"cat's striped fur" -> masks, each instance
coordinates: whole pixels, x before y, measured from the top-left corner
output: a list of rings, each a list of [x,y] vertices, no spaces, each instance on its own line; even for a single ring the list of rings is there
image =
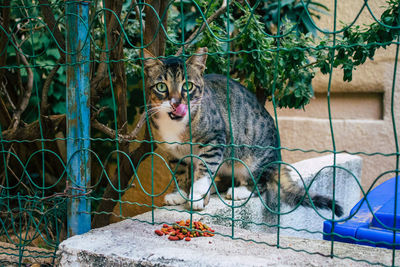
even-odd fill
[[[150,92],[150,113],[151,131],[155,140],[163,142],[160,147],[168,153],[170,165],[174,169],[179,160],[185,157],[176,169],[176,175],[178,179],[179,188],[183,196],[190,199],[191,195],[186,193],[193,193],[193,209],[202,210],[207,204],[212,189],[211,182],[217,174],[223,184],[230,184],[226,195],[227,199],[245,199],[249,197],[254,189],[254,180],[258,181],[257,186],[262,190],[267,190],[270,196],[277,194],[278,170],[278,164],[273,164],[278,160],[277,141],[277,132],[272,117],[250,92],[239,83],[217,74],[203,75],[207,56],[207,48],[199,48],[195,54],[186,61],[186,75],[184,69],[184,62],[178,58],[156,59],[148,51],[144,51],[144,62],[146,78],[146,85]],[[305,190],[292,181],[286,170],[282,168],[280,174],[281,200],[290,205],[296,205],[302,200],[301,206],[312,206],[309,197],[302,199],[305,194]],[[181,104],[188,104],[188,93],[190,98],[190,109],[192,142],[198,144],[193,146],[193,154],[199,156],[193,160],[194,184],[190,186],[191,179],[187,171],[190,164],[190,145],[178,143],[190,142],[189,119],[189,112],[182,117],[174,115],[173,111]],[[317,208],[326,209],[332,209],[332,200],[326,197],[309,193],[310,197]],[[165,203],[172,205],[181,204],[185,202],[180,193],[176,191],[165,197]],[[337,216],[342,216],[342,208],[336,203],[335,212]],[[235,190],[232,190],[232,164],[234,164]],[[229,82],[229,99],[227,95],[227,86]],[[238,159],[232,163],[232,156]],[[233,152],[231,144],[235,144]],[[187,91],[186,85],[192,90]],[[228,110],[227,98],[229,102]]]

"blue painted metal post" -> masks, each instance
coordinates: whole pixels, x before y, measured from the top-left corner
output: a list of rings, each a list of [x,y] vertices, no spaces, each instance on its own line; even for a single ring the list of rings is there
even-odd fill
[[[89,78],[90,38],[88,38],[89,24],[89,5],[87,1],[66,1],[66,12],[67,22],[66,26],[67,66],[67,144],[68,174],[69,184],[73,187],[78,188],[81,190],[73,189],[71,194],[77,196],[70,199],[68,203],[68,235],[71,236],[89,231],[91,227],[90,202],[84,195],[87,187],[90,183],[90,156],[88,150],[90,147],[90,83]]]

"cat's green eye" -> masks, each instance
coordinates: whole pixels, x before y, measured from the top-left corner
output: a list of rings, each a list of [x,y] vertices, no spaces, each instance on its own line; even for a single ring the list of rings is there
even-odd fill
[[[186,82],[188,83],[185,82],[182,86],[182,90],[187,91],[187,90],[190,91],[193,89],[193,83],[191,82]]]
[[[160,92],[163,93],[167,92],[168,88],[166,84],[161,82],[157,84],[156,85],[157,92],[158,91]]]

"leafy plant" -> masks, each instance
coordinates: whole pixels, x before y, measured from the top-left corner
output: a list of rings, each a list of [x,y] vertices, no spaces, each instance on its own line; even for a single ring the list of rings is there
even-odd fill
[[[236,2],[236,6],[243,13],[235,22],[237,38],[233,45],[233,50],[237,51],[232,62],[232,75],[244,83],[248,89],[255,92],[261,90],[271,101],[273,96],[278,107],[303,108],[313,96],[313,90],[311,84],[316,72],[320,71],[324,74],[329,73],[332,68],[343,68],[343,81],[351,81],[353,70],[359,65],[363,64],[368,58],[372,60],[377,48],[385,48],[393,42],[399,35],[399,1],[389,0],[387,9],[382,13],[380,20],[383,23],[375,22],[362,28],[358,26],[351,27],[343,25],[343,35],[338,34],[335,43],[330,36],[314,37],[312,30],[305,34],[299,28],[299,23],[295,23],[287,19],[283,19],[279,32],[280,37],[268,37],[261,16],[254,12],[255,10]],[[295,3],[294,1],[282,1],[283,6]],[[208,39],[204,43],[212,44],[212,40]],[[286,18],[290,17],[287,13]]]
[[[264,0],[261,13],[263,14],[261,20],[264,22],[269,33],[275,33],[278,25],[283,23],[284,21],[288,21],[297,25],[296,30],[300,33],[306,33],[311,32],[315,36],[317,36],[317,30],[310,19],[311,18],[321,19],[321,15],[329,15],[329,9],[324,5],[316,1],[313,1],[285,0],[279,2],[275,0]]]

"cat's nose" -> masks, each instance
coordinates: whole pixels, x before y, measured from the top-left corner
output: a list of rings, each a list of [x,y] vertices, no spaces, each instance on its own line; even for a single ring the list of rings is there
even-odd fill
[[[173,97],[170,101],[170,106],[171,104],[172,108],[176,109],[180,104],[180,101],[174,98]]]

